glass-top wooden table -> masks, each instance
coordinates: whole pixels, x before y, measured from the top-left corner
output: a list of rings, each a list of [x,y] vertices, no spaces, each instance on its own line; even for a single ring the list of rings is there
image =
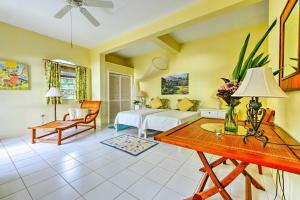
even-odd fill
[[[224,123],[215,123],[211,122],[213,123],[204,123],[200,125],[201,128],[207,131],[213,132],[214,133],[218,136],[223,135],[230,135],[245,136],[247,133],[247,129],[243,126],[239,125],[238,127],[238,131],[237,133],[226,131],[224,129]]]

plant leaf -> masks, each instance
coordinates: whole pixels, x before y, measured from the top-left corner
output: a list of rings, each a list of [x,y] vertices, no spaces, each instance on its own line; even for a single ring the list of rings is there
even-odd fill
[[[249,41],[250,37],[250,33],[249,32],[245,40],[240,53],[237,65],[236,66],[234,69],[232,76],[233,80],[238,80],[240,72],[243,62],[247,48]]]
[[[279,69],[275,71],[273,73],[274,77],[275,76],[279,74],[280,70]]]
[[[262,37],[258,42],[249,55],[244,64],[242,68],[239,76],[239,80],[237,81],[242,81],[245,76],[246,72],[249,67],[249,62],[254,59],[253,58],[260,47],[264,41],[276,24],[277,22],[277,20],[274,20],[274,21]]]

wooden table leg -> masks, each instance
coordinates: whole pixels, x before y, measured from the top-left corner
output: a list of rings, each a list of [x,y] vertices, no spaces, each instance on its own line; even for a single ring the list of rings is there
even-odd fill
[[[243,174],[246,178],[248,177],[251,183],[258,189],[265,191],[265,188],[257,181],[245,170],[242,172]],[[238,161],[234,160],[235,159],[230,159],[232,163],[236,166],[240,165],[239,164]]]
[[[251,183],[251,179],[247,174],[245,177],[245,196],[246,200],[252,200],[252,196]]]
[[[223,198],[225,200],[230,200],[232,199],[228,193],[220,182],[217,177],[213,171],[206,158],[203,152],[197,152],[206,170],[206,171],[214,184],[218,189],[218,191]]]
[[[36,129],[33,128],[32,131],[32,144],[35,144],[36,134]]]
[[[57,144],[60,145],[61,145],[62,139],[62,130],[60,129],[58,129],[58,133]]]

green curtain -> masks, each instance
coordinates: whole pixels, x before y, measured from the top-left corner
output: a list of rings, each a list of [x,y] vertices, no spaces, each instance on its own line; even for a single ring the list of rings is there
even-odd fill
[[[87,68],[85,67],[80,66],[76,66],[76,71],[75,69],[76,75],[76,100],[80,102],[87,99]]]
[[[46,61],[45,64],[46,82],[47,80],[48,89],[52,88],[50,87],[55,87],[60,88],[60,81],[61,73],[60,66],[58,63],[50,61]],[[56,99],[56,103],[61,104],[61,97],[47,97],[47,104],[54,104],[54,103]]]

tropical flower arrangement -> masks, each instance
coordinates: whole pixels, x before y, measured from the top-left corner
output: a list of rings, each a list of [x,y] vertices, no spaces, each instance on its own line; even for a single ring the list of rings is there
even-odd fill
[[[264,53],[261,53],[256,56],[259,49],[269,34],[276,24],[277,20],[275,20],[264,34],[262,37],[254,47],[246,59],[245,58],[246,53],[248,45],[250,38],[250,32],[247,36],[241,49],[238,61],[233,71],[230,79],[223,78],[221,79],[225,82],[218,90],[217,96],[224,100],[227,104],[228,108],[225,118],[224,127],[225,131],[236,132],[238,131],[237,116],[235,112],[235,107],[240,104],[240,98],[236,97],[232,97],[232,96],[238,88],[246,75],[248,69],[253,68],[261,67],[269,63],[269,55],[264,55]],[[275,71],[274,74],[278,74]]]

